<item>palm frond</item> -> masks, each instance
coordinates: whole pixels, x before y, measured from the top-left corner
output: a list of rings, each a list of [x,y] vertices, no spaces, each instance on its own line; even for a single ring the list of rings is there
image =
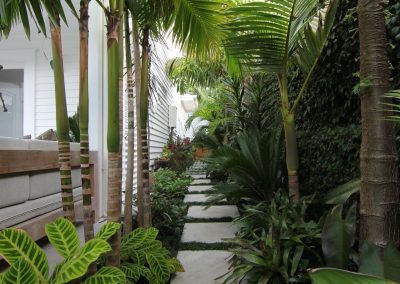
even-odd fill
[[[172,28],[174,40],[186,51],[189,56],[193,56],[205,58],[216,57],[220,54],[220,50],[219,46],[222,36],[220,27],[224,20],[225,19],[221,11],[223,7],[223,0],[174,0],[175,12],[174,22]]]

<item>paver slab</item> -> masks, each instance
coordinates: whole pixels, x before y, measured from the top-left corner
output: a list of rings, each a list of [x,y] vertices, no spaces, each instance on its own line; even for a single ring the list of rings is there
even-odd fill
[[[212,189],[212,185],[190,185],[188,191],[191,192],[204,192],[208,191]]]
[[[203,184],[207,185],[211,184],[211,180],[209,179],[196,179],[190,184],[195,185]]]
[[[187,223],[185,224],[181,242],[184,243],[196,242],[201,243],[207,243],[211,244],[216,243],[222,243],[223,241],[222,239],[230,238],[234,238],[235,234],[237,230],[231,222],[217,222],[213,223]]]
[[[217,206],[212,206],[207,209],[206,210],[204,206],[190,206],[188,210],[188,218],[201,219],[216,219],[228,217],[234,218],[239,216],[238,208],[234,205],[215,205]]]
[[[192,174],[191,177],[195,179],[206,179],[206,175],[204,174]]]
[[[209,197],[205,194],[187,194],[185,197],[184,202],[187,203],[207,203],[207,201]],[[226,202],[226,199],[223,199],[222,202]]]
[[[214,279],[226,273],[229,269],[229,265],[227,261],[231,254],[230,252],[221,250],[207,250],[203,251],[179,251],[177,258],[180,260],[186,272],[178,272],[171,282],[171,284],[212,284],[223,283],[223,279],[216,280]]]

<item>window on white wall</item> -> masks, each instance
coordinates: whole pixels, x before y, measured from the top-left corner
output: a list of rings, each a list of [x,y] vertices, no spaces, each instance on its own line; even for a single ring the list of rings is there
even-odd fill
[[[21,138],[23,135],[23,93],[24,73],[24,69],[4,69],[0,65],[0,132],[0,136]]]

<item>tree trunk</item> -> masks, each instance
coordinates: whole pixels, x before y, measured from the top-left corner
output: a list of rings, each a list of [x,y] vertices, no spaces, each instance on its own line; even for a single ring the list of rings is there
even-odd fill
[[[390,114],[378,110],[383,96],[390,88],[388,59],[387,54],[387,43],[384,12],[384,0],[358,0],[360,47],[360,79],[362,83],[360,90],[362,125],[362,139],[360,161],[361,181],[360,204],[360,248],[366,239],[381,247],[385,247],[390,241],[399,243],[400,238],[400,193],[398,185],[398,169],[394,127],[393,121],[385,120],[385,116]]]
[[[84,236],[86,242],[94,237],[94,231],[93,227],[94,219],[94,212],[92,209],[92,201],[90,173],[89,150],[89,142],[88,127],[89,121],[88,112],[89,114],[88,106],[89,99],[88,94],[88,41],[89,33],[88,29],[89,13],[88,11],[89,1],[81,1],[80,4],[80,78],[79,85],[80,83],[79,96],[79,116],[80,138],[80,154],[81,172],[82,186],[83,204],[84,226]]]
[[[124,221],[124,235],[129,234],[132,230],[132,209],[133,187],[134,163],[134,107],[133,92],[132,63],[130,42],[129,29],[129,14],[126,9],[125,16],[125,47],[126,55],[127,77],[128,108],[128,144],[127,167],[127,171],[125,193]]]
[[[138,208],[137,219],[139,226],[142,226],[143,212],[143,191],[142,180],[143,182],[142,173],[142,143],[141,130],[140,126],[141,124],[140,103],[141,95],[141,66],[140,51],[139,36],[138,25],[136,20],[132,14],[132,34],[133,44],[134,64],[135,76],[136,108],[136,127],[137,135],[136,133],[137,143],[136,145],[137,149],[137,171],[136,175],[137,179],[137,206]]]
[[[119,15],[115,12],[117,6],[114,1],[110,5],[111,12],[108,16],[107,47],[108,51],[108,127],[107,136],[108,158],[108,174],[107,211],[108,221],[120,223],[121,211],[121,167],[119,117],[119,83],[120,61],[120,55],[118,41],[118,29],[120,20]],[[119,231],[109,240],[112,250],[107,257],[107,264],[111,266],[120,266],[120,254],[121,232]]]
[[[142,195],[141,200],[142,212],[140,213],[141,219],[140,226],[146,228],[151,227],[152,222],[151,213],[150,184],[149,186],[149,158],[148,131],[147,133],[148,125],[149,87],[150,48],[149,37],[149,28],[145,27],[143,31],[142,54],[141,87],[140,101],[141,129],[142,160]]]
[[[67,108],[65,90],[64,75],[61,36],[60,25],[60,20],[59,15],[56,15],[58,27],[55,27],[52,21],[50,21],[51,38],[52,48],[52,54],[53,58],[52,62],[52,66],[54,74],[56,110],[56,120],[58,144],[59,154],[60,174],[62,198],[62,205],[64,216],[72,222],[75,222],[75,216],[73,196],[71,177],[71,160],[69,134],[69,125]]]
[[[288,94],[287,80],[286,76],[278,76],[279,85],[280,89],[282,106],[281,107],[285,137],[286,161],[287,170],[288,174],[289,196],[293,203],[297,204],[299,200],[300,196],[299,192],[298,173],[298,152],[296,136],[295,121],[294,114],[290,112],[290,108]]]

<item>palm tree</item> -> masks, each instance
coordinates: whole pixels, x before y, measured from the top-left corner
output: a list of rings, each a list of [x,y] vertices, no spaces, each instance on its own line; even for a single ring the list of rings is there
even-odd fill
[[[90,0],[82,0],[80,3],[80,16],[79,20],[80,40],[80,59],[79,104],[79,112],[80,146],[81,176],[82,181],[83,203],[84,225],[84,234],[86,242],[93,238],[94,234],[93,224],[94,222],[94,213],[92,209],[92,201],[90,173],[89,150],[89,136],[88,132],[89,116],[88,71],[88,60],[89,16],[89,4]]]
[[[289,179],[289,193],[293,201],[297,202],[299,198],[298,181],[298,156],[295,126],[295,111],[310,81],[333,24],[339,0],[331,0],[321,9],[317,9],[319,1],[315,0],[272,0],[265,2],[254,2],[242,4],[232,8],[228,11],[231,21],[225,26],[228,33],[225,43],[228,55],[236,57],[243,65],[249,67],[253,70],[264,70],[276,75],[279,85],[281,100],[281,110],[285,132],[286,152],[286,161]],[[304,73],[306,78],[299,93],[292,103],[289,98],[288,79],[289,67],[294,62]]]
[[[126,53],[125,55],[127,70],[127,81],[128,103],[128,144],[127,167],[127,171],[125,191],[124,223],[124,235],[129,234],[132,230],[132,210],[133,186],[134,164],[134,102],[133,97],[134,93],[133,86],[132,61],[130,40],[129,23],[129,13],[126,9],[124,18],[125,26],[125,49]]]
[[[57,7],[57,3],[53,2],[45,6],[49,13],[52,50],[52,57],[53,55],[52,66],[54,75],[55,87],[56,115],[57,134],[60,170],[62,201],[62,207],[64,212],[64,216],[72,222],[76,221],[75,220],[74,202],[73,198],[71,174],[71,160],[69,134],[69,124],[65,88],[63,63],[60,18],[61,14],[65,19],[65,15],[60,13]]]
[[[137,146],[138,154],[142,156],[138,158],[138,203],[138,222],[140,226],[147,227],[151,226],[151,215],[149,179],[149,156],[148,129],[149,83],[150,49],[150,39],[159,37],[162,31],[171,28],[175,41],[181,44],[190,56],[200,56],[204,57],[217,56],[220,52],[219,47],[221,31],[220,32],[219,25],[224,19],[223,15],[218,13],[222,7],[222,1],[218,0],[194,1],[181,0],[177,1],[166,1],[145,0],[141,1],[127,1],[127,5],[138,25],[141,35],[141,45],[142,49],[141,66],[140,96],[139,101],[140,111],[136,113],[140,118],[140,131],[138,125],[138,141]]]
[[[360,159],[361,182],[360,203],[360,246],[365,240],[370,241],[380,247],[385,247],[389,241],[396,243],[400,238],[400,210],[398,205],[400,201],[398,182],[396,139],[393,122],[384,118],[387,114],[376,109],[383,96],[390,88],[390,77],[387,53],[387,38],[385,24],[384,1],[374,1],[358,0],[358,6],[360,43],[360,79],[362,83],[360,89],[362,126],[362,139]],[[390,99],[384,98],[387,110],[391,113]]]
[[[11,0],[5,2],[0,5],[0,35],[8,36],[14,24],[21,22],[28,38],[30,37],[30,29],[29,18],[32,17],[40,30],[46,35],[46,27],[42,9],[44,8],[47,12],[50,22],[51,41],[53,58],[52,63],[55,85],[56,111],[56,120],[60,169],[60,180],[62,195],[62,206],[65,218],[75,222],[75,217],[71,178],[70,153],[69,130],[69,123],[66,102],[61,38],[60,17],[66,22],[65,15],[60,0],[51,1],[39,0],[25,1]],[[76,14],[71,0],[64,1],[71,9],[74,14]]]
[[[100,0],[96,2],[103,8],[107,22],[107,37],[108,77],[108,126],[107,137],[108,159],[108,180],[107,203],[107,217],[109,222],[120,222],[121,214],[121,179],[122,175],[121,170],[120,142],[119,93],[120,55],[119,38],[118,34],[121,14],[119,10],[121,0],[110,0],[108,9]],[[118,230],[116,234],[109,240],[113,250],[108,254],[107,261],[110,266],[120,266],[120,252],[121,232]]]

